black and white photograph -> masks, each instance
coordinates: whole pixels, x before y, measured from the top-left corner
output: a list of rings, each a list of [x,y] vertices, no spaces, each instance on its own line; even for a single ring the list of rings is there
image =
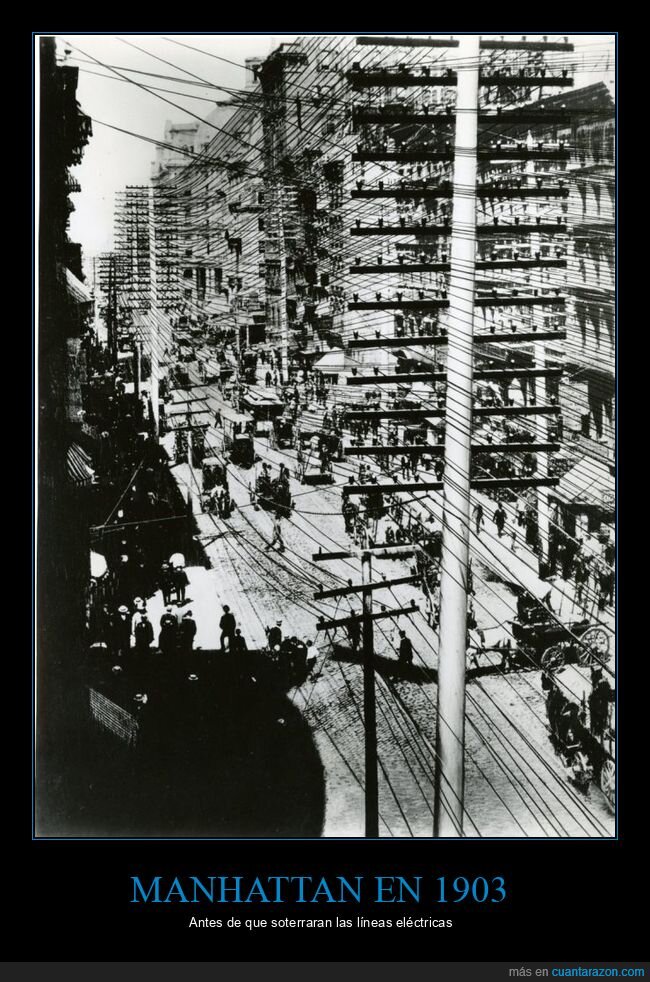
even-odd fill
[[[35,494],[34,839],[611,839],[617,838],[616,539],[616,34],[71,34],[34,34]]]

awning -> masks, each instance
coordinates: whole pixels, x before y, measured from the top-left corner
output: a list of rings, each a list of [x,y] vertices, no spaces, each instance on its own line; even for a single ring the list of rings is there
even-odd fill
[[[65,275],[68,295],[75,303],[82,304],[90,304],[94,301],[84,284],[67,268],[65,268]]]
[[[549,491],[549,497],[554,498],[567,505],[576,505],[585,507],[596,507],[609,511],[615,508],[615,481],[607,464],[590,457],[584,456],[561,478],[558,485]]]
[[[69,447],[67,453],[67,464],[68,476],[72,483],[79,487],[91,485],[94,477],[94,471],[91,466],[91,459],[81,447],[77,443],[72,443]]]
[[[313,368],[324,373],[341,373],[351,369],[360,367],[360,363],[348,355],[341,349],[333,349],[322,356],[318,361],[314,363]]]

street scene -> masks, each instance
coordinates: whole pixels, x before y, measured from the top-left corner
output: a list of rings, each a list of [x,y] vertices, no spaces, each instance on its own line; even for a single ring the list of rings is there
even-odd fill
[[[613,35],[73,35],[36,37],[37,241],[36,785],[35,834],[42,837],[143,838],[609,838],[616,835],[615,217],[615,47]]]

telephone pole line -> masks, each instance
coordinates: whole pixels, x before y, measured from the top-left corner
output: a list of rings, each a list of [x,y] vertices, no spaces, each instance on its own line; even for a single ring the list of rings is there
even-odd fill
[[[476,229],[476,206],[479,59],[479,36],[467,35],[460,39],[459,50],[453,190],[453,207],[449,293],[448,348],[442,559],[441,565],[437,719],[434,820],[434,836],[441,837],[462,835],[464,803],[464,757],[467,578],[469,551],[471,436],[473,392],[473,350]]]
[[[365,838],[379,838],[378,775],[376,705],[374,650],[372,607],[372,591],[370,587],[372,570],[370,552],[363,550],[361,559],[362,582],[364,586],[362,597],[363,612],[362,625],[363,672],[364,682],[365,769]]]

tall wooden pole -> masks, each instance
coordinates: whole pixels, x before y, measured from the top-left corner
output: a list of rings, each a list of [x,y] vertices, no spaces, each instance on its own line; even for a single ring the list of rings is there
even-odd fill
[[[278,242],[280,286],[279,313],[280,331],[280,349],[281,353],[280,370],[281,382],[289,381],[288,368],[288,329],[287,296],[286,249],[285,243],[284,226],[283,191],[282,184],[278,180],[277,189]]]
[[[159,378],[160,374],[159,357],[159,319],[157,277],[156,204],[156,190],[152,185],[149,189],[149,207],[148,211],[149,243],[150,316],[150,396],[152,412],[152,420],[155,438],[158,439],[159,431]]]
[[[362,595],[363,611],[362,634],[363,656],[365,752],[365,838],[378,838],[379,834],[377,740],[374,647],[372,611],[372,590],[364,589]],[[371,582],[371,554],[364,550],[362,554],[362,584],[367,587]]]
[[[460,39],[458,70],[449,305],[443,529],[441,569],[440,645],[439,650],[434,825],[434,836],[458,837],[463,834],[465,681],[467,600],[467,576],[469,552],[471,436],[473,381],[473,344],[476,220],[477,137],[478,112],[479,36],[469,35]]]

